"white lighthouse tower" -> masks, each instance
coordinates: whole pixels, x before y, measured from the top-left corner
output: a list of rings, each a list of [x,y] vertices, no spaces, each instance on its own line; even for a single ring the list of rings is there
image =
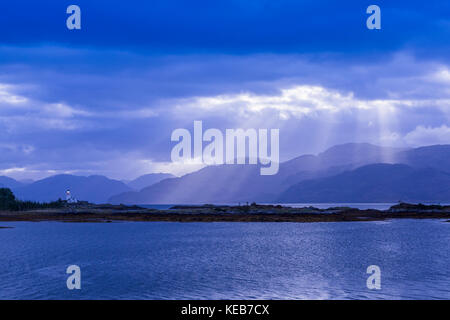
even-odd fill
[[[76,199],[72,197],[71,192],[69,189],[66,192],[66,199],[67,203],[77,203],[77,200]]]

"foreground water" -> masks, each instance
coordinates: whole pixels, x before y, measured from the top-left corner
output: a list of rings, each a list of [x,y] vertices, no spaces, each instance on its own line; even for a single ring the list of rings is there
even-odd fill
[[[294,223],[201,223],[129,222],[115,223],[1,222],[0,226],[15,227],[11,229],[0,229],[0,299],[390,299],[450,299],[450,223],[437,220],[394,220],[383,222]],[[66,286],[66,267],[74,264],[80,266],[82,277],[82,290],[68,290]],[[381,290],[369,290],[366,286],[366,267],[377,264],[381,269]]]

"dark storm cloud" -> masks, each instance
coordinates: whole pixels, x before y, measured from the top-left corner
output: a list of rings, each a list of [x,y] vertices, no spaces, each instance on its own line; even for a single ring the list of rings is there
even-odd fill
[[[178,1],[172,0],[154,1],[136,0],[132,1],[80,0],[74,2],[82,8],[82,30],[75,32],[65,29],[66,9],[70,3],[63,1],[30,1],[18,0],[0,3],[0,27],[3,31],[0,39],[3,44],[26,45],[44,43],[57,43],[65,46],[102,47],[128,49],[153,53],[258,53],[262,52],[281,53],[292,53],[345,52],[350,53],[395,51],[409,46],[424,49],[422,54],[446,56],[449,47],[441,40],[449,37],[450,30],[448,19],[450,12],[450,4],[445,1],[392,1],[380,0],[375,3],[382,8],[382,31],[371,32],[365,28],[366,8],[373,3],[365,0],[341,1],[256,0]]]

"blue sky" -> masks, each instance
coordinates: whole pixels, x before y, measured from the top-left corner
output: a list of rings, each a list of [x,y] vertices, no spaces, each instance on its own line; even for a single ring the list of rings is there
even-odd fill
[[[335,144],[350,142],[370,142],[375,144],[408,147],[450,142],[450,2],[444,1],[274,1],[19,1],[0,3],[0,173],[17,178],[38,178],[58,173],[101,174],[120,179],[129,179],[144,173],[164,171],[180,174],[196,167],[170,163],[170,132],[179,127],[191,129],[194,120],[203,120],[204,126],[218,128],[280,128],[280,159],[285,160],[304,153],[316,153]],[[72,31],[66,28],[66,7],[71,4],[80,5],[82,13],[82,30]],[[381,8],[382,30],[366,29],[366,7],[375,3]]]

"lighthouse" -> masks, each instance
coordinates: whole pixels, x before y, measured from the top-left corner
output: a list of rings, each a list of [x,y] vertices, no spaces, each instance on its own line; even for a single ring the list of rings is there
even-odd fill
[[[66,192],[66,199],[67,203],[77,203],[77,200],[76,199],[72,197],[71,192],[69,189]]]

